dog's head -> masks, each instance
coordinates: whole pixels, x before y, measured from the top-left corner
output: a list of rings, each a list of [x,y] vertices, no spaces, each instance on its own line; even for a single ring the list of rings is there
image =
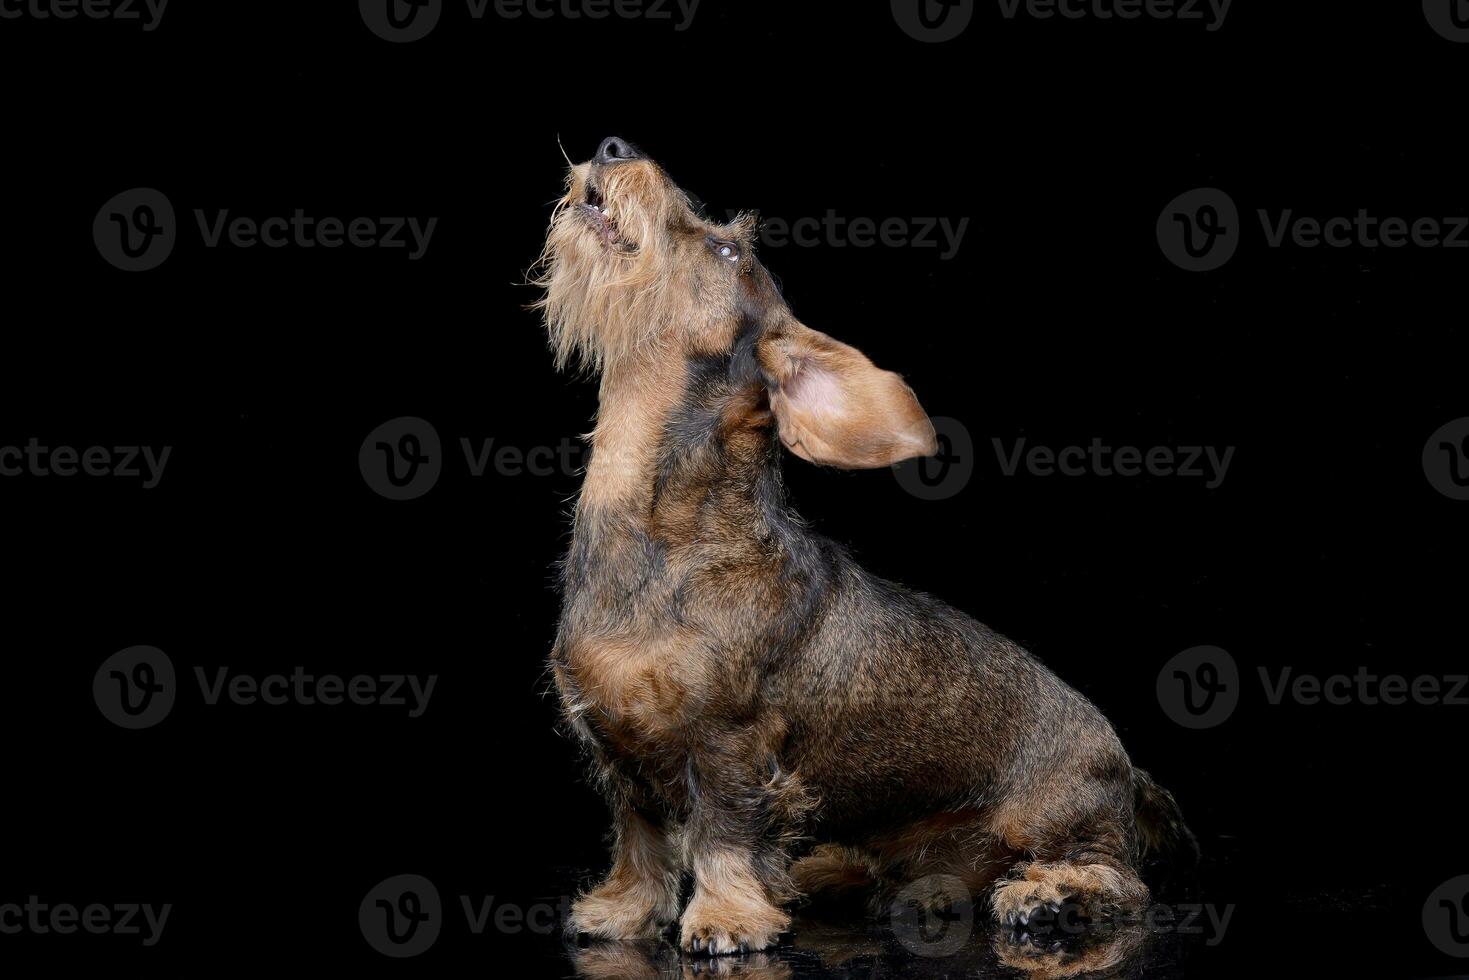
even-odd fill
[[[570,168],[565,197],[558,203],[550,226],[538,282],[546,292],[540,301],[559,367],[575,360],[591,370],[625,373],[649,366],[727,358],[738,374],[737,359],[747,359],[751,383],[760,389],[750,412],[775,416],[782,442],[805,460],[849,468],[882,466],[936,451],[935,430],[911,391],[897,374],[879,369],[859,351],[798,322],[754,252],[756,224],[750,217],[719,225],[704,220],[663,170],[631,145],[613,137],[603,142],[593,160]]]

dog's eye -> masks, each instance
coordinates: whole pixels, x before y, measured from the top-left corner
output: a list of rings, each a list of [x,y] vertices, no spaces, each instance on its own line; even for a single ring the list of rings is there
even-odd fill
[[[738,245],[729,241],[711,238],[709,242],[710,246],[718,256],[731,262],[737,263],[740,258],[740,249]]]

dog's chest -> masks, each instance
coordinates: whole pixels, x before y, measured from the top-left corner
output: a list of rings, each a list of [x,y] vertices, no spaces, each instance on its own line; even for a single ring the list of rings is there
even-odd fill
[[[564,710],[578,732],[614,755],[648,758],[677,752],[691,723],[696,720],[707,699],[708,673],[699,638],[679,627],[569,638],[557,653],[554,671]]]

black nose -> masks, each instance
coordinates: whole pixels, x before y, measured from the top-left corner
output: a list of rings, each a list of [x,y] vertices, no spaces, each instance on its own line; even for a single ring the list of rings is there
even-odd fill
[[[627,142],[615,137],[610,137],[602,142],[594,159],[598,165],[603,165],[640,159],[642,156],[637,149]]]

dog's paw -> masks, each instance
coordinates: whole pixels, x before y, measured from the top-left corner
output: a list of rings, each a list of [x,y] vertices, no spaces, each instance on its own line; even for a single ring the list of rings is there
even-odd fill
[[[676,918],[676,898],[663,893],[604,885],[581,896],[574,902],[565,927],[569,935],[617,941],[657,939],[665,927]]]
[[[779,935],[789,927],[790,917],[772,906],[761,904],[746,905],[722,903],[716,899],[704,899],[696,895],[683,916],[680,933],[680,946],[687,953],[714,956],[756,952],[776,946]]]
[[[1051,882],[1035,882],[1022,880],[1000,883],[993,894],[992,903],[996,919],[1007,925],[1030,925],[1032,918],[1043,917],[1054,918],[1059,915],[1063,907],[1071,903],[1071,896],[1064,893]]]
[[[766,950],[776,945],[780,929],[728,927],[711,924],[684,925],[681,935],[681,948],[688,953],[712,956],[749,953]]]
[[[1084,918],[1096,918],[1145,903],[1148,891],[1136,877],[1105,865],[1077,865],[1064,863],[1050,864],[1035,863],[1025,867],[1022,877],[997,883],[992,894],[992,905],[995,917],[999,922],[1012,926],[1028,926],[1038,916],[1053,920],[1066,910],[1068,914]]]

